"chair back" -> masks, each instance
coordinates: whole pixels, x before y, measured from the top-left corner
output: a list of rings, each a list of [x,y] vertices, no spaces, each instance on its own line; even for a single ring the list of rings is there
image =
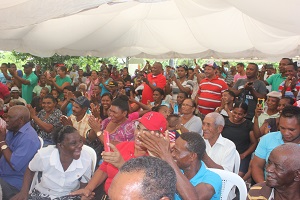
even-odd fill
[[[40,146],[41,144],[40,149],[43,148],[44,141],[43,140],[39,135],[38,137],[40,141]]]
[[[222,181],[222,183],[221,200],[227,200],[229,196],[231,190],[235,185],[239,190],[239,199],[243,200],[246,199],[247,195],[247,188],[245,183],[243,179],[238,175],[232,172],[231,172],[224,170],[211,168],[207,168],[210,170],[216,173],[221,177]]]
[[[239,173],[240,163],[240,155],[238,151],[236,150],[234,163],[234,167],[233,172],[237,174]]]
[[[84,150],[88,153],[89,153],[90,156],[92,160],[92,166],[91,164],[92,170],[92,176],[93,174],[94,173],[97,162],[97,157],[96,153],[94,149],[86,145],[83,145],[82,150]]]

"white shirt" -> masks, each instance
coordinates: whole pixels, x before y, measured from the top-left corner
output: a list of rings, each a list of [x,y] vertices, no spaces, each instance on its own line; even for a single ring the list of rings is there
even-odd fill
[[[175,102],[177,102],[177,96],[180,91],[180,90],[175,81],[174,80],[170,86],[172,89],[172,100]],[[187,87],[191,90],[192,93],[193,89],[193,81],[189,80],[186,80],[182,83],[181,84],[184,88]]]
[[[30,162],[28,166],[31,171],[43,171],[42,175],[41,182],[34,187],[39,191],[44,194],[50,195],[51,198],[61,197],[62,196],[69,195],[70,192],[77,190],[80,186],[80,182],[86,183],[90,180],[92,171],[91,170],[92,159],[88,153],[82,149],[81,154],[79,159],[72,162],[66,171],[64,171],[61,163],[58,149],[53,145],[48,145],[50,146],[40,149],[34,157]]]
[[[236,147],[234,143],[228,139],[221,136],[221,133],[220,135],[216,142],[212,147],[207,139],[204,139],[204,140],[206,144],[206,152],[209,157],[217,164],[222,166],[224,169],[225,170],[233,172],[234,166],[235,157],[236,151]]]

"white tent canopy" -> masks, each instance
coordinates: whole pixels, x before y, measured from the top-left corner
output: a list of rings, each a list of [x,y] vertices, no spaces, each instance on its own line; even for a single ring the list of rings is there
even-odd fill
[[[40,56],[50,56],[56,53],[63,55],[89,55],[103,57],[116,56],[123,57],[127,56],[136,57],[159,58],[225,58],[238,59],[242,58],[275,59],[282,57],[294,57],[300,55],[300,14],[298,10],[300,6],[300,0],[263,0],[254,0],[250,1],[238,0],[114,0],[5,0],[0,3],[0,50],[14,50],[29,53]]]

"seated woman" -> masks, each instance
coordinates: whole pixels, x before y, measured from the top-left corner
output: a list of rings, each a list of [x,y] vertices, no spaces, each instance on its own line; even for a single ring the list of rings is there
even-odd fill
[[[188,98],[189,98],[189,96],[186,92],[182,91],[180,91],[177,96],[177,102],[175,102],[171,101],[170,106],[171,104],[170,110],[171,108],[171,113],[176,114],[181,114],[181,110],[183,101]]]
[[[91,167],[92,161],[88,152],[82,150],[83,142],[77,130],[71,126],[64,126],[61,130],[54,133],[53,138],[55,144],[39,150],[32,160],[31,160],[25,173],[22,187],[20,192],[12,198],[15,199],[45,200],[54,199],[72,199],[80,200],[81,196],[69,196],[71,192],[84,187],[91,177],[92,171]],[[41,181],[34,188],[31,194],[28,196],[30,184],[33,178],[35,172],[42,172]]]
[[[153,100],[154,100],[153,102],[149,102],[148,106],[152,107],[156,107],[161,105],[165,105],[169,107],[169,104],[167,103],[163,100],[165,97],[164,89],[163,91],[161,88],[157,88],[153,90]]]
[[[225,125],[222,132],[222,136],[232,141],[236,146],[237,151],[239,152],[241,161],[240,165],[239,174],[242,177],[247,173],[249,165],[251,159],[251,155],[254,151],[257,145],[257,141],[254,135],[253,130],[253,123],[249,120],[244,118],[247,114],[248,107],[246,103],[236,103],[233,108],[232,113],[229,118],[225,118]]]
[[[96,137],[94,136],[97,136],[103,143],[103,137],[102,133],[103,131],[107,131],[109,132],[110,140],[114,144],[126,141],[130,141],[134,139],[134,133],[135,125],[133,121],[127,118],[129,113],[129,110],[128,97],[124,95],[121,95],[120,97],[113,100],[109,109],[108,113],[109,117],[103,120],[100,125],[96,119],[90,118],[89,123],[89,124],[93,131],[90,131],[87,137],[91,141],[93,141]]]
[[[202,135],[202,121],[200,118],[200,117],[195,116],[194,113],[196,109],[196,105],[194,101],[192,99],[188,98],[183,101],[181,111],[181,123],[180,130],[182,133],[189,132],[194,132],[198,133]]]
[[[108,118],[108,111],[111,105],[113,98],[111,94],[110,93],[106,93],[101,96],[101,105],[97,104],[95,104],[91,103],[91,107],[93,116],[96,118],[101,118],[99,119],[103,120],[107,118]]]
[[[42,103],[42,105],[43,109],[37,114],[35,110],[31,105],[27,105],[28,109],[29,109],[32,121],[32,125],[35,130],[36,130],[38,134],[44,141],[44,147],[54,144],[53,140],[52,139],[52,133],[53,135],[55,129],[58,128],[62,127],[62,125],[60,121],[60,116],[61,118],[62,114],[60,110],[56,108],[56,103],[57,105],[56,99],[51,95],[47,95],[43,98]]]
[[[115,146],[110,143],[109,145],[112,150],[111,152],[102,152],[103,159],[104,161],[96,171],[94,175],[85,188],[78,190],[70,194],[77,195],[84,195],[85,197],[89,197],[93,196],[93,192],[95,188],[96,188],[105,181],[104,191],[107,195],[108,190],[113,179],[118,172],[118,170],[126,161],[137,157],[144,156],[148,155],[147,149],[142,146],[140,141],[137,136],[145,131],[153,131],[161,133],[165,132],[167,126],[167,122],[165,118],[160,113],[154,112],[148,112],[140,119],[136,129],[134,133],[135,135],[135,141],[124,142],[120,143]],[[101,199],[107,199],[105,193]]]

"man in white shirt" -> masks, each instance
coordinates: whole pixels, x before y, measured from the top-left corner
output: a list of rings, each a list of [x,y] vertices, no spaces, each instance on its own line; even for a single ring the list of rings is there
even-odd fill
[[[26,106],[26,102],[25,99],[21,98],[20,95],[20,91],[18,87],[12,87],[11,91],[11,95],[12,99],[14,99],[18,100],[23,103],[24,103],[25,107]]]
[[[203,121],[202,129],[203,131],[203,135],[206,145],[206,152],[203,157],[203,161],[207,167],[212,168],[217,168],[222,169],[233,172],[236,152],[236,148],[234,143],[226,138],[222,137],[221,133],[223,129],[225,122],[223,117],[219,113],[213,112],[206,115]]]

